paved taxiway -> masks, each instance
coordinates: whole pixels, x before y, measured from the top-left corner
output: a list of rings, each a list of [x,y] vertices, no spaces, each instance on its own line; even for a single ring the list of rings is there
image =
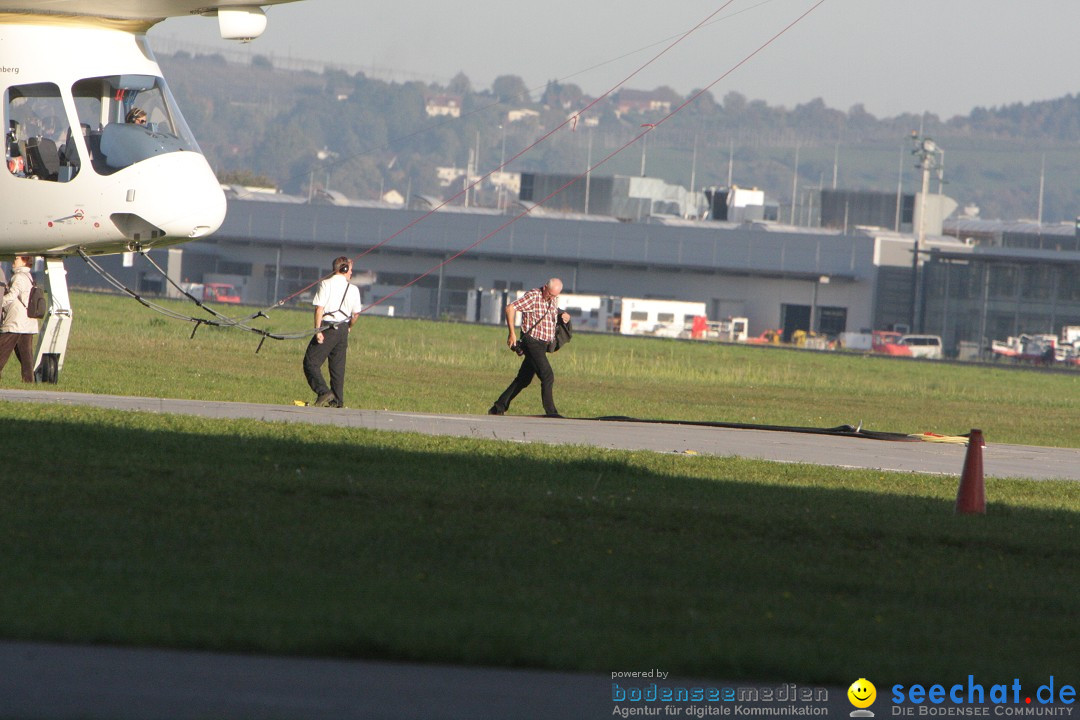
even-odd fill
[[[849,437],[775,431],[580,419],[550,419],[530,416],[440,415],[392,411],[329,408],[100,395],[34,390],[0,390],[0,401],[32,402],[233,419],[242,418],[276,422],[293,422],[510,441],[594,446],[599,448],[746,457],[781,462],[937,474],[960,475],[966,451],[965,445],[924,442],[899,442]],[[1080,480],[1080,450],[997,444],[989,436],[983,452],[984,474],[989,477]],[[916,428],[911,431],[941,431],[937,428]],[[867,428],[884,431],[896,428]]]

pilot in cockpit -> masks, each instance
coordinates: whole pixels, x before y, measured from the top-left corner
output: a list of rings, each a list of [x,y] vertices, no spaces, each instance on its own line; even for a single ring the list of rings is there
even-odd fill
[[[148,120],[146,112],[137,106],[133,106],[128,112],[125,118],[125,122],[131,124],[136,124],[144,126],[147,125],[147,120]]]

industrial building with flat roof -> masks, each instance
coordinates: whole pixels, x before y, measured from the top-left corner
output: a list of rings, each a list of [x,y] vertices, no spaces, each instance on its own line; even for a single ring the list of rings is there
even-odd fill
[[[469,290],[532,288],[553,276],[561,277],[569,293],[704,302],[710,319],[747,317],[751,336],[779,328],[787,338],[800,329],[829,335],[908,326],[912,319],[914,235],[875,228],[822,229],[763,222],[724,222],[650,216],[639,222],[619,222],[610,217],[557,213],[540,207],[515,220],[526,205],[517,204],[505,211],[444,207],[433,213],[378,203],[312,204],[278,195],[229,198],[227,219],[216,235],[168,250],[168,275],[175,281],[212,282],[224,279],[237,284],[246,305],[269,306],[298,292],[295,302],[308,302],[311,293],[302,291],[327,272],[330,259],[341,254],[356,258],[358,278],[364,278],[364,303],[392,305],[396,316],[465,318]],[[980,224],[981,237],[928,234],[923,247],[922,331],[942,335],[947,354],[954,353],[962,340],[987,345],[996,335],[1060,330],[1061,325],[1080,324],[1080,251],[1055,248],[1076,242],[1076,234],[1043,233],[1061,238],[1053,247],[1002,247],[988,239],[994,233]],[[113,269],[143,291],[168,290],[147,268],[121,268],[115,259]],[[86,269],[70,263],[71,285],[94,284]],[[964,226],[946,224],[951,234]]]

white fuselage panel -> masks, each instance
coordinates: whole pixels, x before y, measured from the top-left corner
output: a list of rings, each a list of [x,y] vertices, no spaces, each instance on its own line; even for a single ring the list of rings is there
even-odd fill
[[[77,24],[25,24],[0,14],[0,83],[7,166],[0,169],[0,254],[68,255],[80,247],[93,254],[175,243],[207,235],[217,229],[225,217],[225,199],[218,182],[175,105],[144,34]],[[149,123],[136,126],[125,119],[133,108],[144,107]]]

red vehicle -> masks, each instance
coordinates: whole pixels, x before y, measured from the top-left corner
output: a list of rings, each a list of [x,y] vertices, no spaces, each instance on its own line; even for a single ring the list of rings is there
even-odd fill
[[[240,304],[242,301],[239,292],[234,285],[226,283],[204,283],[203,296],[203,300],[207,301],[232,304]]]
[[[1056,336],[1049,334],[1022,334],[1017,337],[1009,337],[1006,341],[992,340],[991,349],[995,359],[1006,358],[1020,362],[1029,362],[1041,364],[1051,364],[1056,360],[1057,342]]]
[[[242,298],[239,290],[232,283],[211,282],[207,283],[181,283],[181,288],[195,298],[202,301],[230,304],[242,304]]]
[[[877,353],[895,356],[903,356],[908,357],[912,356],[911,348],[898,343],[903,333],[891,331],[874,331],[872,334],[872,351]]]

